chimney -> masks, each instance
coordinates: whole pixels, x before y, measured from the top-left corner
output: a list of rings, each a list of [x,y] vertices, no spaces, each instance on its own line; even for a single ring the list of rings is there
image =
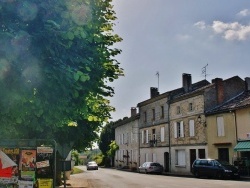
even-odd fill
[[[185,93],[191,91],[192,89],[192,78],[191,74],[183,73],[182,76],[182,82]]]
[[[223,79],[221,78],[216,78],[212,80],[212,83],[216,84],[215,85],[216,92],[217,98],[217,104],[221,104],[224,100],[224,92]]]
[[[131,107],[131,117],[136,115],[137,113],[137,109],[135,107]]]
[[[246,77],[245,80],[245,90],[248,91],[250,90],[250,77]]]
[[[158,88],[155,87],[151,87],[150,90],[150,97],[153,98],[159,95]]]

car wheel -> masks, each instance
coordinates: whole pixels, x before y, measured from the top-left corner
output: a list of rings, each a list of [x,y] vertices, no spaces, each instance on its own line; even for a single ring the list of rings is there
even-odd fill
[[[216,175],[218,179],[223,179],[223,173],[221,172],[217,172],[217,175]]]
[[[197,171],[195,171],[194,174],[196,178],[199,178],[200,176],[199,172]]]

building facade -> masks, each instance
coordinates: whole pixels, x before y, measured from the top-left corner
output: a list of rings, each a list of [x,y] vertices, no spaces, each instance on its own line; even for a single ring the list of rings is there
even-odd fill
[[[131,108],[131,117],[129,118],[125,118],[122,120],[118,121],[114,123],[115,131],[115,140],[118,145],[119,145],[119,149],[116,153],[115,158],[115,166],[118,167],[126,167],[132,169],[136,169],[139,165],[139,154],[140,156],[139,149],[139,115],[136,108]]]

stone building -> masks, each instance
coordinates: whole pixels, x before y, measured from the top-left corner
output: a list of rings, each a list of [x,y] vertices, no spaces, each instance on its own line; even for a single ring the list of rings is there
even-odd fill
[[[125,167],[133,169],[137,168],[139,164],[139,136],[138,138],[139,132],[139,114],[137,113],[137,109],[133,107],[132,109],[131,107],[131,117],[129,118],[125,118],[122,120],[118,121],[114,123],[115,131],[115,140],[118,145],[119,145],[119,149],[116,153],[115,158],[115,166],[118,167]]]
[[[183,80],[184,89],[185,93],[176,97],[171,100],[170,107],[170,136],[171,140],[170,144],[171,150],[171,167],[172,172],[179,173],[190,173],[192,162],[197,158],[205,158],[209,157],[208,152],[208,136],[209,138],[211,133],[207,128],[207,124],[205,115],[205,111],[209,110],[222,103],[237,95],[244,90],[244,81],[237,76],[231,78],[226,80],[223,80],[219,78],[214,79],[211,84],[208,84],[202,87],[195,87],[195,84],[192,84],[191,75],[184,75]]]

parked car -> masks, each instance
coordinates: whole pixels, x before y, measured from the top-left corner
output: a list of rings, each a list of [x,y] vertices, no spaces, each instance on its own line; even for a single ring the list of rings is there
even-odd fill
[[[98,170],[98,166],[96,162],[95,161],[91,161],[87,163],[87,170]]]
[[[192,165],[192,169],[191,171],[196,177],[200,177],[202,176],[220,178],[218,179],[227,178],[237,178],[241,177],[239,175],[238,169],[234,166],[225,161],[218,160],[212,159],[196,159]]]
[[[147,162],[143,163],[140,167],[139,165],[138,170],[139,174],[140,172],[147,173],[154,173],[161,174],[163,171],[163,166],[160,164],[156,162]]]

